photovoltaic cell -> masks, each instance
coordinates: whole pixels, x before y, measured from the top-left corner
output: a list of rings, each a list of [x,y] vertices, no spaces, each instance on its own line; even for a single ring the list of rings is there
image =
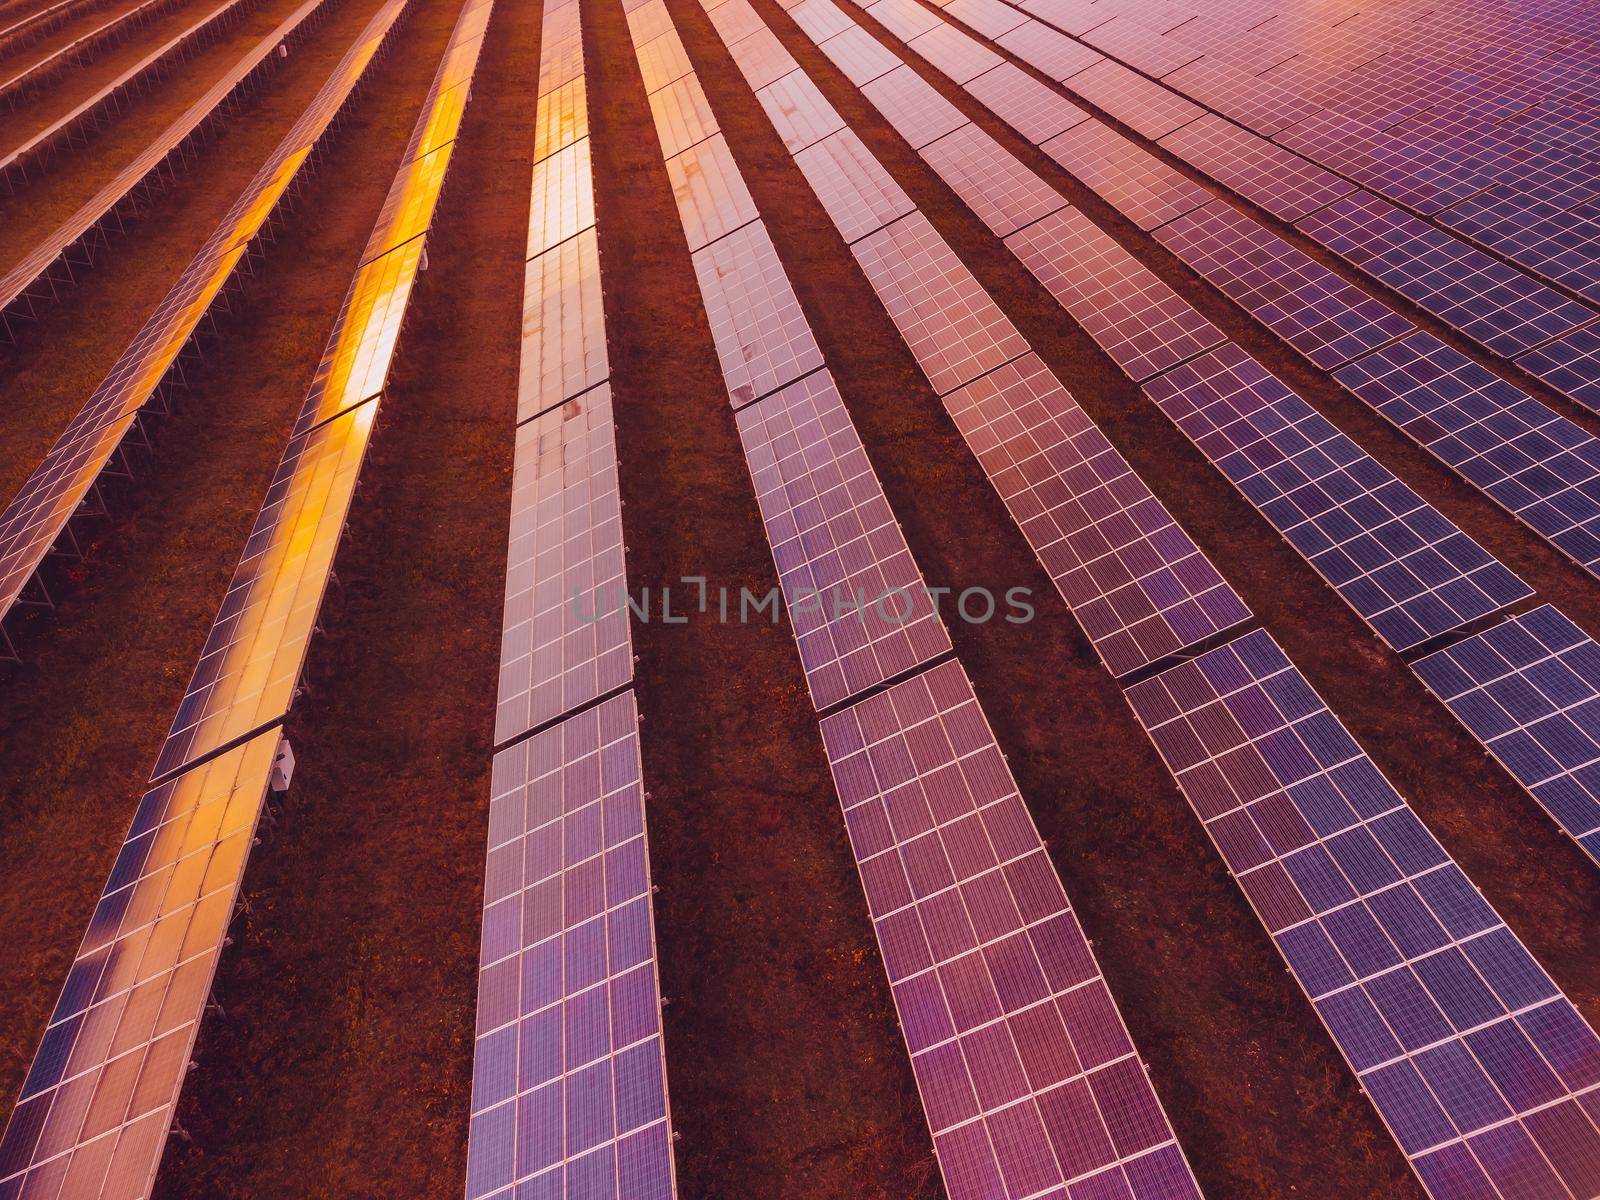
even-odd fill
[[[759,219],[694,253],[693,261],[731,402],[737,407],[773,391],[823,365],[822,356],[763,223]]]
[[[795,154],[828,136],[845,128],[845,123],[805,72],[796,70],[757,91],[757,97],[790,153]]]
[[[1151,230],[1212,200],[1212,194],[1098,120],[1088,120],[1043,143],[1040,148],[1068,172],[1143,229]]]
[[[1089,114],[1010,63],[1005,63],[968,82],[967,91],[1030,142],[1038,144],[1090,119]]]
[[[967,123],[966,117],[909,67],[903,65],[863,86],[860,91],[915,150]]]
[[[795,161],[845,241],[854,242],[915,210],[915,205],[850,128],[842,129],[794,155]]]
[[[1596,412],[1600,412],[1600,326],[1591,325],[1580,328],[1517,359],[1517,364],[1575,401]]]
[[[1059,81],[1066,79],[1100,60],[1101,56],[1090,48],[1065,36],[1037,21],[1030,21],[995,39],[996,43],[1050,78]]]
[[[1549,1164],[1591,1160],[1600,1138],[1592,1117],[1600,1081],[1600,1040],[1266,633],[1257,631],[1130,688],[1128,700],[1406,1157],[1440,1200],[1479,1196],[1560,1196],[1563,1186]]]
[[[1068,89],[1102,111],[1148,138],[1160,138],[1202,116],[1203,110],[1180,95],[1110,59],[1104,59],[1062,81]]]
[[[1005,239],[1007,247],[1134,382],[1144,380],[1224,340],[1221,332],[1076,208],[1067,208],[1048,216]]]
[[[597,239],[592,227],[526,263],[517,420],[523,422],[604,381],[609,374]]]
[[[717,122],[696,75],[691,74],[651,93],[648,98],[664,157],[669,157],[687,149],[718,131]]]
[[[495,755],[485,882],[466,1195],[469,1200],[510,1200],[514,1196],[581,1196],[594,1200],[670,1200],[675,1194],[645,816],[634,696],[630,690]]]
[[[1585,852],[1600,865],[1600,646],[1556,608],[1547,604],[1413,663],[1417,675]]]
[[[636,54],[646,93],[652,92],[694,71],[678,33],[674,30],[637,47]]]
[[[1394,649],[1404,651],[1532,594],[1530,588],[1436,509],[1424,501],[1236,345],[1229,343],[1144,384],[1150,398],[1332,587]]]
[[[144,794],[73,962],[0,1144],[0,1194],[45,1194],[131,1200],[148,1195],[164,1148],[260,815],[279,734],[272,729]]]
[[[979,127],[971,122],[922,148],[921,156],[997,236],[1003,237],[1036,220],[1066,206],[1067,200],[1031,171]]]
[[[609,387],[604,384],[517,428],[495,739],[499,745],[631,681],[633,674],[615,438]]]
[[[1067,1195],[1135,1200],[1197,1200],[1200,1194],[964,671],[950,661],[823,720],[822,731],[866,897],[950,1200],[1004,1200]]]
[[[926,33],[907,42],[907,49],[923,58],[958,85],[964,84],[1005,60],[977,41],[950,25],[941,23]]]
[[[901,65],[897,57],[858,25],[818,44],[819,48],[852,83],[860,87]]]
[[[1337,370],[1335,378],[1397,427],[1592,574],[1600,571],[1600,441],[1505,381],[1427,334],[1419,332]]]
[[[994,39],[1025,23],[1029,18],[1000,0],[952,0],[942,8],[945,14],[976,30],[982,36]]]
[[[590,140],[584,138],[536,163],[533,168],[529,230],[526,257],[531,259],[595,224]]]
[[[723,136],[719,133],[665,162],[691,252],[757,218],[758,213]]]
[[[855,22],[831,0],[803,0],[787,10],[792,18],[814,42],[820,42],[853,26]],[[724,34],[724,42],[736,41]]]
[[[1220,117],[1208,113],[1161,140],[1162,147],[1284,221],[1294,222],[1356,189],[1355,185],[1276,145]]]
[[[877,2],[865,7],[864,11],[902,41],[908,42],[939,26],[940,20],[915,0],[877,0]]]
[[[774,34],[769,29],[761,29],[729,47],[730,52],[752,89],[765,86],[796,69],[798,65]]]
[[[1490,350],[1507,355],[1518,354],[1595,318],[1600,313],[1569,300],[1482,252],[1364,191],[1341,199],[1297,223],[1304,233]]]
[[[950,641],[865,452],[828,372],[824,369],[738,411],[736,419],[814,706],[825,709],[949,650]]]
[[[1036,355],[1031,353],[1002,366],[944,398],[951,417],[1110,672],[1120,677],[1249,618],[1249,610],[1139,477]]]
[[[1341,279],[1338,275],[1220,198],[1155,230],[1155,236],[1176,256],[1318,367],[1329,370],[1416,329],[1414,325],[1377,299]]]
[[[936,391],[943,395],[1029,350],[1026,342],[920,211],[912,213],[851,246],[859,264]]]

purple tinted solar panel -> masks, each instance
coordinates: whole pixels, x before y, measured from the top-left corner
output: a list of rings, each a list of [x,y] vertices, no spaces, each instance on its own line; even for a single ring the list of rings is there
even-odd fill
[[[1593,411],[1600,412],[1600,325],[1591,325],[1575,330],[1567,335],[1517,359],[1519,365],[1552,387]]]
[[[739,411],[736,418],[814,705],[824,709],[947,651],[951,643],[828,371],[822,370]]]
[[[1411,216],[1367,192],[1344,197],[1298,223],[1301,231],[1492,351],[1507,355],[1520,353],[1593,319],[1600,313],[1569,300],[1458,239]]]
[[[1415,329],[1414,325],[1377,299],[1363,292],[1220,198],[1155,230],[1155,236],[1176,256],[1317,366],[1329,370]]]
[[[1600,573],[1600,441],[1504,380],[1427,334],[1419,332],[1337,370],[1335,378],[1397,427],[1591,573]]]
[[[608,385],[603,385],[518,428],[512,485],[512,500],[495,739],[498,745],[631,681],[633,672],[614,428]]]
[[[1372,628],[1397,651],[1411,648],[1532,594],[1530,588],[1439,512],[1368,455],[1238,346],[1230,342],[1144,385],[1152,400]]]
[[[1151,230],[1212,200],[1213,193],[1184,176],[1101,121],[1091,120],[1080,124],[1042,144],[1041,149],[1078,180],[1143,229]]]
[[[969,123],[922,148],[921,156],[997,236],[1003,237],[1067,205],[1067,200],[975,124]]]
[[[1037,21],[1030,21],[996,38],[996,43],[1051,79],[1061,81],[1098,62],[1101,57],[1099,53]]]
[[[1199,1192],[964,671],[950,661],[823,720],[822,731],[860,875],[950,1200],[1006,1200],[1065,1195],[1064,1185],[1084,1180],[1072,1195],[1129,1197],[1138,1200],[1198,1200]]]
[[[1144,380],[1223,341],[1223,334],[1079,210],[1070,207],[1050,215],[1005,239],[1007,247],[1134,382]]]
[[[1514,1179],[1507,1146],[1562,1157],[1572,1142],[1540,1114],[1559,1101],[1562,1114],[1582,1117],[1572,1136],[1595,1137],[1593,1121],[1571,1098],[1593,1101],[1600,1086],[1600,1040],[1265,632],[1255,632],[1128,689],[1129,702],[1399,1145],[1440,1199],[1483,1194]],[[1515,1186],[1501,1195],[1542,1195]],[[1460,1184],[1436,1185],[1448,1174]]]
[[[1178,94],[1111,59],[1103,60],[1063,81],[1067,88],[1085,101],[1147,138],[1160,138],[1202,116],[1204,110]]]
[[[1600,646],[1556,608],[1545,605],[1415,662],[1414,670],[1479,741],[1595,861],[1600,864]]]
[[[946,397],[946,407],[1013,517],[1113,675],[1127,674],[1248,618],[1249,610],[1039,358],[1029,353]]]
[[[921,212],[915,212],[852,245],[854,255],[936,391],[943,395],[1029,350],[1028,344]]]
[[[468,1200],[554,1195],[608,1200],[668,1200],[675,1195],[636,707],[630,690],[501,752],[493,760],[466,1190]]]
[[[1090,119],[1089,114],[1012,64],[1006,62],[966,84],[966,90],[1028,141],[1038,144]]]
[[[1355,186],[1257,135],[1215,115],[1208,114],[1162,139],[1161,146],[1206,174],[1284,221],[1296,221],[1354,190]]]

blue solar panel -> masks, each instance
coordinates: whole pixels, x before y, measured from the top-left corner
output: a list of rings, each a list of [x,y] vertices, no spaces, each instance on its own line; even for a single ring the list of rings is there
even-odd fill
[[[1398,428],[1585,569],[1600,575],[1600,440],[1430,335],[1419,332],[1335,371],[1336,379]]]
[[[1413,647],[1532,594],[1530,588],[1437,510],[1366,453],[1239,347],[1230,342],[1145,384],[1145,392],[1366,622],[1397,651]]]
[[[1257,631],[1128,689],[1132,707],[1404,1153],[1438,1199],[1561,1196],[1600,1160],[1600,1040],[1266,633]]]
[[[1545,605],[1415,662],[1414,671],[1521,785],[1529,791],[1568,835],[1600,864],[1600,646],[1553,606]]]

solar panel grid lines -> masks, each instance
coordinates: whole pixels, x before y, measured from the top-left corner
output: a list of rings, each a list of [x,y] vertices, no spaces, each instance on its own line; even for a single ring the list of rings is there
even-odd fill
[[[797,70],[756,91],[756,96],[787,149],[793,156],[831,134],[844,129],[846,124],[805,72]]]
[[[829,371],[823,369],[737,411],[735,417],[814,707],[823,711],[945,653],[952,644]]]
[[[597,233],[591,228],[526,262],[517,418],[519,425],[603,382],[609,377]]]
[[[1600,866],[1600,683],[1600,646],[1554,606],[1546,604],[1451,645],[1411,664],[1417,675],[1567,834]]]
[[[1012,64],[1005,63],[968,82],[965,90],[1027,140],[1036,145],[1049,140],[1057,134],[1091,119],[1090,114],[1067,100]]]
[[[956,661],[939,664],[822,720],[823,739],[947,1193],[954,1200],[1066,1196],[1117,1196],[1138,1200],[1198,1198],[1200,1193],[965,674]]]
[[[1067,199],[1032,172],[978,126],[970,122],[921,148],[921,156],[996,236],[1003,237],[1067,205]]]
[[[1152,230],[1213,200],[1213,192],[1195,183],[1098,120],[1086,120],[1041,144],[1040,148],[1062,168],[1144,230]]]
[[[722,134],[718,133],[665,161],[690,251],[696,251],[757,218],[759,214]]]
[[[533,258],[595,224],[591,141],[585,137],[536,162],[533,167],[529,229],[525,258]]]
[[[1587,1176],[1600,1142],[1592,1114],[1600,1081],[1600,1040],[1266,633],[1257,631],[1135,685],[1127,693],[1130,704],[1391,1133],[1431,1194],[1437,1197],[1592,1195]]]
[[[1590,323],[1519,357],[1516,364],[1574,401],[1595,412],[1600,413],[1600,323]]]
[[[1356,190],[1356,186],[1267,140],[1213,114],[1207,114],[1159,140],[1162,147],[1276,217],[1291,223]]]
[[[818,43],[818,47],[853,84],[860,87],[900,66],[900,60],[889,50],[858,25]]]
[[[861,87],[861,91],[882,117],[916,150],[970,122],[962,113],[909,67],[902,65]]]
[[[909,41],[940,26],[940,19],[915,0],[877,0],[861,9],[902,41]]]
[[[924,59],[959,86],[1002,63],[1003,59],[978,41],[967,36],[951,25],[941,22],[937,27],[907,42],[907,49]]]
[[[737,408],[770,393],[823,366],[823,358],[762,220],[758,219],[692,254],[693,262],[731,403]]]
[[[1027,342],[919,210],[897,220],[850,246],[856,259],[935,391],[942,396],[1030,350]]]
[[[770,30],[763,28],[732,44],[729,49],[752,88],[758,88],[774,81],[796,69],[798,65],[782,44]]]
[[[1030,352],[945,397],[944,406],[1109,671],[1120,678],[1250,618],[1249,609],[1042,361]]]
[[[1133,382],[1140,382],[1222,342],[1225,335],[1078,209],[1069,207],[1045,217],[1005,239],[1005,245]]]
[[[690,74],[649,94],[648,101],[664,156],[669,157],[689,148],[719,131],[717,123],[696,75]]]
[[[1509,357],[1536,347],[1596,318],[1597,312],[1565,297],[1368,192],[1358,192],[1340,199],[1296,223],[1299,230],[1488,349]]]
[[[0,1190],[9,1195],[44,1193],[132,1200],[149,1194],[173,1116],[264,802],[279,734],[271,729],[145,793],[73,962],[0,1144]]]
[[[1415,330],[1414,324],[1220,198],[1156,229],[1153,236],[1178,258],[1318,368],[1331,369]]]
[[[677,31],[673,31],[636,47],[636,53],[647,94],[652,92],[694,71]]]
[[[996,38],[1027,22],[1029,18],[1023,13],[997,0],[951,0],[941,8],[945,14],[991,39]]]
[[[1600,570],[1600,441],[1493,373],[1421,331],[1337,369],[1335,379],[1434,456],[1591,574]]]
[[[1205,111],[1178,94],[1129,69],[1113,59],[1106,58],[1060,81],[1071,92],[1147,138],[1158,139],[1201,118]]]
[[[846,243],[852,244],[915,211],[915,204],[850,127],[844,127],[794,155],[794,160]]]
[[[492,776],[466,1189],[467,1200],[508,1200],[515,1195],[585,1196],[601,1200],[671,1200],[676,1194],[663,1036],[637,706],[630,689],[496,753]]]
[[[1231,341],[1144,384],[1146,394],[1365,622],[1395,651],[1406,651],[1473,622],[1533,594],[1526,584]]]
[[[1094,50],[1066,36],[1038,21],[1030,20],[996,38],[995,43],[1050,78],[1059,82],[1095,64],[1103,57]]]
[[[851,27],[855,23],[831,0],[803,0],[788,9],[789,15],[807,34],[814,42],[824,40]],[[738,41],[738,37],[731,37],[719,24],[718,31],[729,44]],[[751,14],[759,26],[760,20],[751,9]]]
[[[723,2],[705,9],[712,24],[725,43],[733,44],[764,26],[748,0],[723,0]],[[831,0],[821,0],[810,8],[816,12],[825,12],[831,5]]]

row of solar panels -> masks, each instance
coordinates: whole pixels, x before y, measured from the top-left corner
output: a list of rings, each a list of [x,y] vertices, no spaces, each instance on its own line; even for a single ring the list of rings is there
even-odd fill
[[[622,1200],[671,1200],[676,1190],[663,1038],[633,654],[627,615],[622,517],[596,226],[585,68],[578,0],[546,0],[543,8],[510,523],[487,852],[466,1192],[469,1197],[576,1196]]]
[[[225,118],[229,109],[281,58],[273,56],[279,45],[287,49],[303,40],[323,13],[322,0],[307,0],[239,58],[217,82],[152,139],[130,162],[50,234],[40,240],[0,280],[0,328],[13,337],[20,322],[33,316],[39,303],[58,294],[58,289],[70,278],[72,256],[92,259],[92,246],[115,224],[120,230],[122,216],[156,187],[185,158],[190,147]]]
[[[0,16],[0,49],[8,54],[16,53],[53,32],[69,21],[79,16],[91,14],[109,5],[112,0],[52,0],[25,14]]]
[[[150,1194],[267,794],[269,779],[329,578],[490,15],[493,0],[466,0],[384,205],[362,255],[316,374],[151,779],[72,966],[0,1145],[0,1194],[137,1199]],[[370,19],[290,138],[267,162],[276,177],[304,161],[312,140],[382,48],[407,6],[407,0],[388,0]],[[238,213],[225,222],[212,244],[236,245]],[[254,185],[242,202],[250,209],[262,202]]]
[[[928,161],[1146,394],[1391,647],[1404,652],[1447,635],[1532,594],[1532,590],[1205,319],[1021,162],[969,124],[926,143],[919,128],[901,128]],[[1336,338],[1297,339],[1293,330],[1312,331],[1308,312],[1333,322],[1341,337],[1378,348],[1334,374],[1364,400],[1384,379],[1371,364],[1380,360],[1412,379],[1424,360],[1466,387],[1518,395],[1521,409],[1536,403],[1406,321],[1377,298],[1353,287],[1219,197],[1155,230],[1156,238],[1315,365],[1334,368],[1341,361]],[[1506,699],[1492,715],[1466,721],[1472,699],[1450,706],[1592,857],[1599,848],[1600,806],[1591,778],[1600,762],[1600,712],[1585,704],[1600,686],[1600,675],[1590,666],[1585,675],[1549,679],[1545,692],[1511,695],[1506,685],[1483,679]],[[1045,105],[1011,75],[1012,94],[972,86],[1010,68],[1000,65],[967,81],[976,99],[1023,133],[1022,105],[1036,136]],[[1131,183],[1115,200],[1130,217],[1148,198],[1143,184]],[[1574,632],[1573,647],[1596,646],[1557,612],[1553,616]],[[1005,211],[995,211],[996,178],[1007,181]],[[1575,662],[1600,661],[1598,648],[1569,656]],[[1416,424],[1392,411],[1384,414],[1409,432]],[[969,140],[954,157],[945,147],[964,134]],[[867,11],[878,16],[892,0],[880,0]],[[913,107],[922,122],[932,105]],[[950,35],[977,44],[943,24]]]
[[[1424,1184],[1437,1196],[1595,1194],[1594,1165],[1600,1158],[1600,1042],[1265,633],[1257,631],[1128,688],[1130,702]],[[1042,477],[1055,463],[1022,433],[1047,410],[1039,400],[1059,388],[980,286],[857,138],[821,169],[804,161],[810,150],[849,130],[744,0],[724,0],[709,11],[739,65],[936,390],[948,397],[977,380],[990,411],[957,400],[952,413],[991,475],[1016,469],[992,441],[998,423]],[[947,144],[926,159],[998,234],[1031,216],[1032,256],[1041,273],[1092,279],[1111,256],[1084,245],[1087,230],[1065,226],[1071,211],[1049,200],[1049,188],[987,139],[949,146],[965,119],[903,66],[867,66],[888,51],[850,36],[854,22],[828,0],[803,0],[789,9],[797,25],[847,72],[871,73],[860,90],[915,149]],[[1082,323],[1126,370],[1129,332],[1154,323],[1126,321],[1144,288],[1121,285],[1082,309]],[[953,1196],[1029,1196],[1043,1186],[1036,1175],[1007,1176],[1003,1182],[945,1177]],[[1544,635],[1545,659],[1574,644],[1549,608],[1520,619],[1523,643]],[[1075,471],[1051,481],[1069,494],[1095,476]],[[732,213],[743,202],[724,187],[719,209]],[[1048,122],[1048,104],[1033,102],[1029,118]],[[1516,662],[1536,663],[1522,644]],[[1019,522],[1027,533],[1038,505]]]
[[[149,23],[177,6],[178,0],[142,0],[132,7],[114,15],[56,49],[0,78],[0,97],[12,110],[24,98],[67,70],[88,61],[92,55],[127,38]]]
[[[348,54],[279,143],[102,381],[0,516],[0,623],[20,604],[49,602],[38,573],[82,506],[98,501],[101,476],[118,466],[125,442],[137,433],[144,413],[159,401],[164,387],[181,371],[181,359],[224,290],[238,282],[240,263],[260,245],[286,196],[292,195],[300,173],[315,156],[383,41],[372,37]],[[237,64],[249,74],[283,37],[298,33],[323,0],[306,0],[248,59]]]

